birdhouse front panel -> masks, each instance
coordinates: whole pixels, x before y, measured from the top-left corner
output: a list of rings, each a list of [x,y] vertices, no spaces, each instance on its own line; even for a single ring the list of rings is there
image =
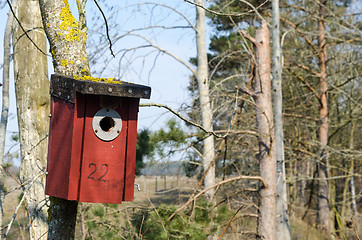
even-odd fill
[[[101,106],[100,101],[100,96],[92,95],[88,95],[85,116],[82,163],[80,179],[79,201],[84,202],[108,202],[110,203],[123,202],[125,161],[118,161],[126,159],[126,155],[128,122],[128,107],[126,99],[116,98],[113,106]],[[115,139],[108,139],[113,130],[116,133],[110,137]],[[116,118],[109,113],[117,113]],[[116,130],[117,121],[119,121],[119,125]]]
[[[81,81],[53,74],[51,82],[51,118],[49,138],[48,169],[46,188],[46,194],[70,200],[74,200],[82,202],[119,203],[123,201],[132,201],[134,193],[135,161],[137,133],[137,120],[139,101],[140,97],[149,97],[151,88],[143,86],[126,83],[122,86],[116,84],[100,83]]]

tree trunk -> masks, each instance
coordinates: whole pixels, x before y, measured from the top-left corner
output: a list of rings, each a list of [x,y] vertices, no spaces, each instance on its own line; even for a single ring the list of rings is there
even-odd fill
[[[38,1],[30,0],[22,0],[17,2],[16,14],[23,27],[33,42],[26,36],[18,23],[15,24],[15,29],[13,37],[14,55],[14,73],[16,96],[18,118],[20,139],[20,145],[22,161],[20,169],[20,179],[23,184],[26,197],[26,204],[29,215],[29,225],[30,239],[45,239],[47,230],[47,209],[45,195],[45,174],[47,154],[47,137],[49,126],[49,85],[47,63],[46,56],[38,49],[46,50],[46,38],[43,29]],[[32,186],[26,186],[34,180]]]
[[[4,163],[4,153],[6,137],[6,129],[8,120],[9,104],[9,79],[10,67],[11,45],[11,33],[13,29],[13,14],[9,11],[8,17],[5,29],[4,38],[4,56],[3,67],[2,104],[1,118],[0,131],[1,142],[0,147],[0,229],[2,229],[3,211],[3,207],[4,203],[3,202],[5,195],[4,189],[5,185],[5,172],[2,167]],[[0,237],[1,240],[1,234]]]
[[[359,225],[358,212],[356,200],[355,186],[354,181],[354,164],[355,158],[353,155],[351,158],[351,162],[350,166],[349,175],[351,176],[350,181],[351,201],[352,217],[355,223],[356,229],[359,234],[360,225],[359,227]],[[350,143],[350,150],[354,151],[354,127],[355,129],[354,121],[352,121],[351,124]]]
[[[206,130],[211,132],[213,131],[212,118],[212,111],[210,102],[209,91],[208,66],[208,62],[206,50],[205,20],[205,10],[200,7],[196,7],[196,36],[197,58],[197,77],[198,86],[200,97],[200,103],[202,118],[202,125]],[[203,167],[205,172],[204,185],[205,188],[212,187],[215,183],[215,165],[212,161],[215,155],[214,150],[214,139],[212,135],[211,135],[204,139],[203,146]],[[212,198],[214,194],[214,190],[212,189],[208,191],[207,190],[206,195],[208,199]],[[204,0],[196,0],[195,3],[201,6],[204,6]]]
[[[272,46],[273,50],[272,59],[273,65],[272,69],[273,81],[273,88],[274,92],[273,96],[274,108],[274,115],[275,123],[274,127],[275,135],[275,145],[277,164],[277,221],[276,230],[278,239],[285,240],[291,240],[289,221],[287,199],[287,191],[285,171],[284,143],[282,109],[282,77],[281,54],[280,41],[279,18],[279,0],[272,0]]]
[[[54,68],[56,73],[68,76],[81,76],[90,75],[88,56],[86,50],[86,17],[84,7],[87,0],[81,0],[77,1],[79,17],[79,21],[76,21],[70,10],[68,1],[64,0],[39,0],[43,22],[46,30],[46,34],[49,41],[52,55]],[[48,239],[74,239],[76,217],[77,213],[77,202],[51,197]]]
[[[267,24],[263,21],[261,29],[256,30],[255,37],[255,54],[256,62],[255,85],[255,94],[254,98],[257,107],[256,112],[256,120],[259,137],[259,153],[260,175],[268,185],[260,190],[260,200],[258,224],[258,238],[272,240],[276,239],[276,160],[275,145],[273,129],[273,113],[272,106],[271,85],[270,72],[271,74],[270,63],[269,30]]]
[[[318,54],[319,62],[320,73],[319,82],[319,91],[320,103],[319,116],[321,123],[319,130],[320,156],[320,160],[318,164],[318,176],[319,180],[318,184],[317,223],[318,227],[324,231],[328,234],[330,233],[330,219],[329,196],[328,167],[328,153],[326,147],[328,143],[328,97],[327,92],[328,88],[327,79],[327,72],[326,65],[327,57],[325,37],[325,33],[326,31],[325,27],[324,18],[326,9],[326,0],[322,0],[320,3],[318,25],[318,36],[319,56]]]

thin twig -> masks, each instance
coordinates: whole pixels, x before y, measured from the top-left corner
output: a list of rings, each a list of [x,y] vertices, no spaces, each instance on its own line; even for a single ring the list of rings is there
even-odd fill
[[[183,0],[186,2],[201,8],[205,10],[207,12],[214,14],[218,16],[235,17],[240,17],[249,13],[253,12],[257,13],[255,14],[261,18],[261,19],[266,21],[264,17],[258,12],[258,8],[262,7],[264,5],[269,1],[267,0],[265,1],[257,7],[255,7],[250,3],[244,0],[240,0],[238,1],[242,2],[251,8],[253,9],[243,13],[226,13],[214,11],[205,7],[202,5],[196,3],[189,0]],[[269,26],[270,28],[270,25]]]
[[[45,53],[42,49],[40,49],[37,45],[30,37],[27,32],[23,27],[21,23],[18,18],[17,18],[15,13],[9,0],[7,0],[7,2],[9,6],[10,10],[12,13],[14,17],[18,23],[20,27],[24,33],[30,41],[37,49],[38,50],[43,54],[47,56],[49,56],[49,55]]]
[[[187,119],[177,112],[168,106],[166,105],[154,103],[147,103],[143,104],[140,104],[140,107],[150,107],[154,106],[155,107],[164,108],[168,110],[172,113],[174,114],[182,120],[188,123],[189,124],[194,126],[198,128],[206,133],[214,136],[218,138],[222,138],[225,136],[221,136],[217,134],[213,131],[209,131],[205,129],[202,125],[195,123]]]
[[[37,178],[43,175],[44,173],[42,172],[40,173],[34,177],[30,183],[28,185],[25,191],[24,192],[24,193],[21,200],[16,208],[16,209],[10,222],[8,225],[7,230],[5,234],[5,236],[4,238],[5,240],[11,228],[12,224],[15,219],[17,215],[17,213],[24,200],[27,193],[27,192],[33,184]]]
[[[10,172],[9,172],[5,166],[1,165],[1,166],[6,173],[12,178],[20,185],[21,185],[21,184],[17,177],[16,177]]]
[[[38,143],[37,143],[28,150],[28,154],[29,154],[36,148],[45,140],[48,138],[49,134],[46,134],[43,138],[38,141]],[[21,160],[25,160],[23,159],[27,156],[23,156]]]
[[[221,238],[225,233],[231,223],[234,219],[237,214],[244,206],[243,204],[235,213],[231,219],[229,221],[223,232],[218,238],[217,240],[221,239]]]
[[[112,56],[115,58],[115,56],[112,49],[112,44],[109,34],[109,30],[107,20],[105,15],[103,11],[99,5],[97,1],[98,0],[94,0],[95,3],[97,7],[101,13],[103,18],[105,22],[106,31],[107,39],[109,43],[109,48]]]
[[[353,226],[354,231],[358,240],[360,240],[360,239],[356,225],[355,219],[352,217],[351,219]]]
[[[6,240],[6,238],[11,228],[12,224],[15,219],[17,215],[17,213],[24,200],[25,200],[26,192],[24,192],[24,193],[21,200],[20,201],[16,208],[12,218],[9,224],[8,225],[4,238]]]
[[[297,77],[297,79],[301,81],[315,96],[320,103],[320,97],[318,93],[304,78],[291,69],[290,68],[291,73],[295,76]]]
[[[165,232],[167,240],[168,238],[169,240],[168,235],[168,234],[164,224],[161,217],[160,216],[156,208],[152,202],[148,195],[147,196],[147,197],[155,212],[158,217],[162,227]]]
[[[139,232],[139,236],[138,240],[141,240],[142,239],[142,235],[141,235],[142,233],[142,229],[144,221],[144,216],[142,216],[142,219],[140,228]]]
[[[314,121],[315,122],[319,122],[320,120],[321,119],[313,118],[308,116],[304,116],[300,114],[299,114],[283,113],[283,116],[290,117],[298,118],[302,118],[308,120]]]

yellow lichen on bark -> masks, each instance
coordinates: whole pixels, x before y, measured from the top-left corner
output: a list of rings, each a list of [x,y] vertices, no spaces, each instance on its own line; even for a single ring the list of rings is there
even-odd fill
[[[86,45],[87,39],[87,29],[85,26],[82,30],[83,37],[84,45]]]
[[[88,76],[81,76],[83,77],[78,76],[74,76],[74,79],[79,80],[84,80],[96,82],[101,82],[117,84],[122,84],[123,82],[119,80],[118,80],[115,78],[99,78]]]
[[[81,39],[82,33],[79,28],[79,24],[74,17],[70,10],[69,4],[67,0],[63,0],[65,5],[61,10],[60,17],[62,22],[61,23],[59,27],[59,29],[63,31],[65,33],[59,33],[59,35],[65,36],[65,40],[71,42],[76,41],[80,41]]]
[[[54,49],[51,49],[52,58],[54,59],[55,57],[55,53]]]
[[[68,60],[66,59],[62,60],[60,60],[62,65],[63,67],[64,65],[64,67],[68,65]]]

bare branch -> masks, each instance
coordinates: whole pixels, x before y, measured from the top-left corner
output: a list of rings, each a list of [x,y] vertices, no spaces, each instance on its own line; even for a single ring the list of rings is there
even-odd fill
[[[144,36],[137,34],[129,34],[127,33],[123,35],[118,37],[117,37],[114,43],[122,38],[126,36],[133,36],[138,37],[145,40],[149,45],[143,46],[144,47],[151,47],[156,49],[161,52],[166,54],[174,59],[183,65],[187,68],[195,75],[196,75],[196,70],[190,65],[186,62],[181,59],[172,53],[152,43],[151,40],[150,40]],[[132,48],[130,49],[133,50],[137,49],[137,47],[136,47]],[[129,51],[129,49],[125,50],[120,50],[123,51]]]
[[[175,12],[181,16],[191,27],[192,28],[196,31],[195,27],[186,16],[175,8],[169,6],[165,4],[158,3],[152,2],[145,2],[141,3],[131,4],[121,8],[121,9],[133,7],[135,6],[138,7],[142,5],[153,5],[158,6],[169,9]]]
[[[300,30],[297,26],[298,25],[296,25],[289,20],[282,17],[280,17],[281,22],[282,21],[293,28],[294,30],[298,32],[303,39],[305,39],[305,40],[315,53],[317,52],[317,49],[314,43],[307,37],[305,33]]]
[[[107,39],[109,43],[109,48],[112,56],[115,58],[115,56],[112,49],[112,42],[110,38],[109,33],[108,23],[105,15],[103,11],[99,5],[97,1],[98,0],[94,0],[95,3],[97,7],[101,13],[105,23],[106,31]]]
[[[181,115],[179,113],[168,106],[166,105],[154,103],[147,103],[143,104],[140,104],[140,107],[150,107],[154,106],[155,107],[164,108],[168,110],[169,111],[174,114],[182,120],[188,123],[189,124],[194,126],[205,132],[218,138],[223,138],[223,136],[218,135],[213,131],[207,131],[204,127],[199,124],[193,122],[187,119]]]
[[[307,120],[311,120],[317,122],[321,121],[319,120],[321,119],[317,119],[310,117],[302,115],[294,114],[287,113],[283,113],[283,116],[290,117],[298,118],[302,118]]]
[[[243,93],[245,93],[250,96],[254,97],[256,95],[255,92],[250,89],[251,88],[241,87],[236,86],[234,87]]]
[[[257,7],[254,6],[250,3],[244,0],[239,0],[239,1],[244,3],[253,9],[243,13],[226,13],[214,11],[205,7],[201,5],[196,3],[189,0],[183,0],[186,2],[194,5],[203,9],[208,12],[219,16],[234,17],[240,17],[249,13],[254,12],[255,12],[258,17],[263,20],[266,21],[264,17],[258,12],[258,9],[264,5],[269,1],[267,0],[261,4]],[[269,26],[270,28],[270,25]]]
[[[17,213],[20,207],[25,199],[26,196],[28,191],[31,187],[37,178],[45,174],[42,172],[41,172],[35,176],[34,177],[30,182],[26,188],[26,190],[25,190],[21,200],[17,206],[12,218],[9,224],[8,225],[7,230],[5,234],[5,240],[11,228],[12,224],[15,219],[17,215]]]
[[[223,232],[218,238],[217,240],[221,239],[222,237],[225,233],[229,226],[236,216],[239,211],[243,208],[244,208],[244,205],[242,205],[235,213],[229,221]]]
[[[315,96],[318,100],[320,103],[320,97],[318,93],[304,78],[292,70],[291,69],[291,73],[297,77],[297,79],[301,81]]]
[[[331,87],[337,91],[344,95],[352,102],[358,107],[361,109],[362,109],[362,105],[359,103],[354,99],[349,95],[351,94],[349,94],[343,90],[341,88],[337,87],[331,83],[330,82]]]

